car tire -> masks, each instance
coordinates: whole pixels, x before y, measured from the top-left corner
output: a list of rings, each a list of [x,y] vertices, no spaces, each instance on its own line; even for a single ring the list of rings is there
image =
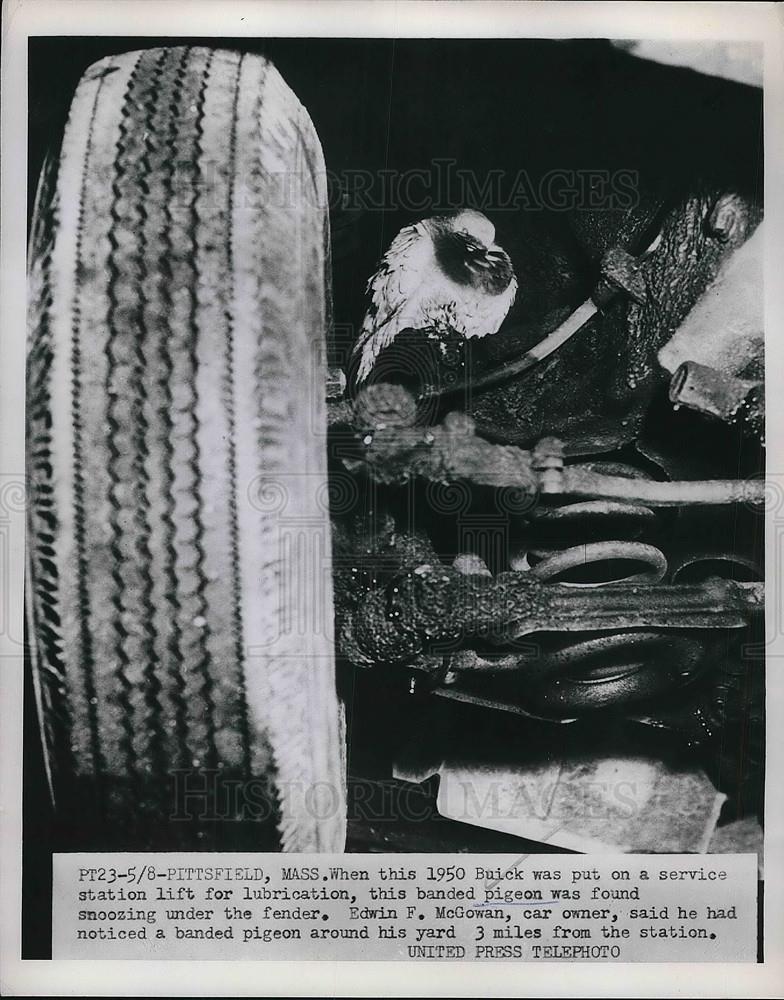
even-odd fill
[[[41,178],[33,222],[29,257],[30,325],[28,348],[29,613],[34,681],[56,810],[82,832],[78,844],[152,845],[152,830],[180,831],[222,820],[256,820],[253,844],[300,852],[343,850],[345,833],[344,741],[335,684],[324,387],[329,296],[326,180],[321,148],[310,118],[272,64],[256,55],[197,47],[171,47],[109,56],[87,69],[76,90],[59,152]],[[159,833],[158,843],[189,844],[188,838]]]

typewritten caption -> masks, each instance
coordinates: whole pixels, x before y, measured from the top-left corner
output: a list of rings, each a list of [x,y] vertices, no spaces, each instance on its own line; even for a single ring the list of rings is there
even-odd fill
[[[756,856],[638,855],[565,856],[463,855],[325,855],[153,853],[91,854],[54,855],[53,958],[65,959],[469,960],[666,962],[756,961]]]

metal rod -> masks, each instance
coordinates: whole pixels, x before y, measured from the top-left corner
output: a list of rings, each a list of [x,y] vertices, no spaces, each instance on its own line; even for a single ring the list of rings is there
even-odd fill
[[[426,398],[445,396],[464,390],[476,391],[503,382],[528,370],[553,353],[584,326],[599,311],[591,298],[584,302],[562,323],[553,331],[517,359],[502,364],[492,371],[458,384],[445,387],[435,387],[425,394]]]
[[[550,495],[559,493],[564,495],[609,500],[628,500],[658,507],[690,505],[721,505],[735,503],[759,504],[765,502],[764,481],[758,479],[744,480],[706,480],[662,482],[607,476],[582,470],[565,467],[559,472],[561,482],[556,485],[553,480],[542,482],[542,493]]]

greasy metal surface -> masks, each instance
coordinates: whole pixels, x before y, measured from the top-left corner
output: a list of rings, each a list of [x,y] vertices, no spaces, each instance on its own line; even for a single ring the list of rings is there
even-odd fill
[[[638,202],[628,210],[541,212],[538,207],[490,212],[502,242],[510,251],[523,292],[500,333],[462,355],[458,346],[412,342],[402,375],[424,369],[441,386],[452,386],[436,407],[419,398],[419,409],[404,426],[402,453],[413,450],[413,462],[393,452],[392,437],[376,439],[373,420],[361,424],[357,447],[340,455],[360,482],[368,482],[366,506],[376,510],[379,494],[445,473],[438,442],[435,462],[423,458],[416,434],[442,422],[448,407],[465,408],[488,443],[530,447],[549,434],[560,440],[558,459],[550,463],[540,447],[533,461],[537,490],[523,499],[555,505],[566,499],[635,506],[680,527],[673,539],[655,539],[675,567],[685,542],[723,542],[740,524],[753,535],[754,508],[763,498],[761,480],[747,486],[740,478],[760,476],[752,453],[736,463],[734,441],[721,433],[732,430],[684,408],[675,415],[666,397],[670,374],[658,364],[657,351],[676,331],[731,253],[755,230],[761,209],[759,136],[761,96],[693,74],[648,67],[645,87],[629,86],[630,59],[608,60],[597,51],[595,61],[587,60],[563,107],[547,108],[547,129],[531,126],[530,110],[520,131],[504,129],[505,143],[486,141],[493,117],[469,99],[464,102],[475,126],[455,137],[446,124],[449,115],[423,110],[415,122],[417,154],[402,164],[391,157],[395,166],[411,167],[449,152],[479,174],[500,166],[512,175],[522,163],[531,166],[531,140],[546,135],[547,167],[595,162],[597,155],[622,166],[639,153]],[[495,497],[475,486],[452,453],[449,479],[458,494],[475,498],[475,506],[418,513],[417,526],[434,538],[434,552],[421,562],[440,568],[459,552],[457,566],[496,585],[471,549],[463,549],[461,532],[484,498],[488,524],[496,515]],[[465,631],[471,620],[455,609],[455,637],[430,641],[427,624],[407,619],[403,606],[378,602],[379,632],[385,651],[394,649],[396,628],[407,649],[430,649],[414,656],[425,686],[444,671],[443,649],[475,645],[486,653],[486,636],[476,643]],[[618,473],[570,466],[569,456],[614,450],[629,441],[662,469],[653,481],[631,483]],[[354,621],[367,625],[365,600],[389,582],[389,574],[360,573],[364,584],[353,588],[350,611],[340,620],[355,663],[375,662],[356,643]],[[530,354],[593,292],[604,308],[556,351],[529,370]],[[367,261],[353,257],[341,279],[355,287],[373,268],[382,239],[366,228]],[[447,686],[443,695],[511,710],[515,699]],[[718,628],[713,670],[731,655],[729,633]],[[627,269],[659,231],[662,237],[640,264],[634,284]],[[392,458],[392,476],[378,475],[376,443]],[[382,227],[385,236],[412,219],[392,214]],[[356,303],[343,319],[353,322],[363,309],[362,291],[354,291]],[[440,90],[449,67],[433,63],[429,69]],[[489,148],[504,148],[507,164],[482,159]],[[506,80],[522,64],[492,66]],[[569,152],[549,153],[562,137]],[[471,451],[471,462],[481,466],[481,447]],[[749,632],[737,628],[734,643],[745,642]],[[563,641],[591,642],[578,632]],[[513,679],[517,669],[510,653],[508,676]],[[536,58],[524,62],[536,79]],[[405,689],[408,674],[392,670]],[[405,83],[394,99],[406,103]],[[422,388],[415,379],[407,383],[415,394]],[[450,84],[465,75],[454,68]],[[375,684],[381,670],[367,673]],[[494,574],[502,567],[488,558]],[[666,592],[658,585],[640,589]]]
[[[443,483],[461,480],[480,485],[518,488],[534,496],[538,493],[612,500],[636,501],[655,506],[704,505],[762,502],[765,484],[759,480],[725,480],[658,482],[604,474],[585,467],[565,465],[563,443],[557,438],[543,438],[532,452],[510,445],[496,445],[477,435],[473,418],[456,411],[448,414],[440,425],[419,426],[416,401],[401,385],[377,385],[364,389],[355,403],[353,411],[357,448],[354,454],[343,457],[343,465],[353,473],[367,472],[379,483],[394,484],[421,477]]]
[[[727,375],[711,367],[692,361],[686,361],[678,367],[671,380],[669,390],[669,397],[674,406],[682,405],[727,421],[733,421],[751,390],[761,385],[759,381],[745,380],[732,375]]]
[[[675,372],[670,383],[669,398],[675,407],[683,406],[730,424],[739,424],[745,433],[761,437],[764,431],[765,413],[765,397],[764,386],[761,380],[743,379],[694,362],[685,362]]]
[[[763,286],[764,256],[764,225],[760,225],[745,243],[728,254],[712,283],[671,338],[658,352],[658,361],[672,376],[669,396],[675,406],[683,405],[728,423],[740,425],[744,433],[761,436],[764,429],[764,290]],[[747,225],[744,202],[736,195],[727,195],[717,200],[706,222],[707,229],[719,242],[732,244]]]
[[[663,377],[656,359],[657,350],[667,342],[714,278],[727,254],[746,240],[760,220],[759,206],[744,200],[736,227],[721,240],[709,232],[704,222],[722,191],[707,189],[689,196],[672,208],[664,220],[660,245],[640,264],[639,280],[648,288],[645,304],[629,300],[611,305],[605,314],[593,318],[579,336],[570,338],[555,354],[518,381],[477,396],[468,408],[480,428],[508,441],[528,444],[544,434],[558,434],[570,455],[612,450],[637,435],[650,400]]]
[[[739,628],[765,607],[762,584],[741,584],[715,579],[700,585],[612,585],[593,590],[581,590],[555,584],[543,584],[524,573],[502,573],[494,577],[466,576],[449,566],[425,564],[396,577],[386,586],[373,589],[346,619],[341,639],[344,655],[364,665],[372,663],[403,663],[430,649],[454,650],[471,635],[502,646],[538,631],[575,632],[649,627],[664,628]]]

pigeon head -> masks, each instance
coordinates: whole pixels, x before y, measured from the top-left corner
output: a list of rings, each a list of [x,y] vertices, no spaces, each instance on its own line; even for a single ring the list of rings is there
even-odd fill
[[[492,295],[496,295],[506,291],[514,276],[512,265],[508,256],[495,242],[495,227],[485,215],[472,209],[467,209],[448,216],[436,216],[426,221],[426,226],[432,238],[437,262],[445,274],[458,284],[469,285]]]
[[[482,213],[472,209],[466,209],[457,213],[448,220],[449,225],[454,233],[463,235],[480,246],[488,248],[494,244],[495,238],[495,228],[488,218]]]

